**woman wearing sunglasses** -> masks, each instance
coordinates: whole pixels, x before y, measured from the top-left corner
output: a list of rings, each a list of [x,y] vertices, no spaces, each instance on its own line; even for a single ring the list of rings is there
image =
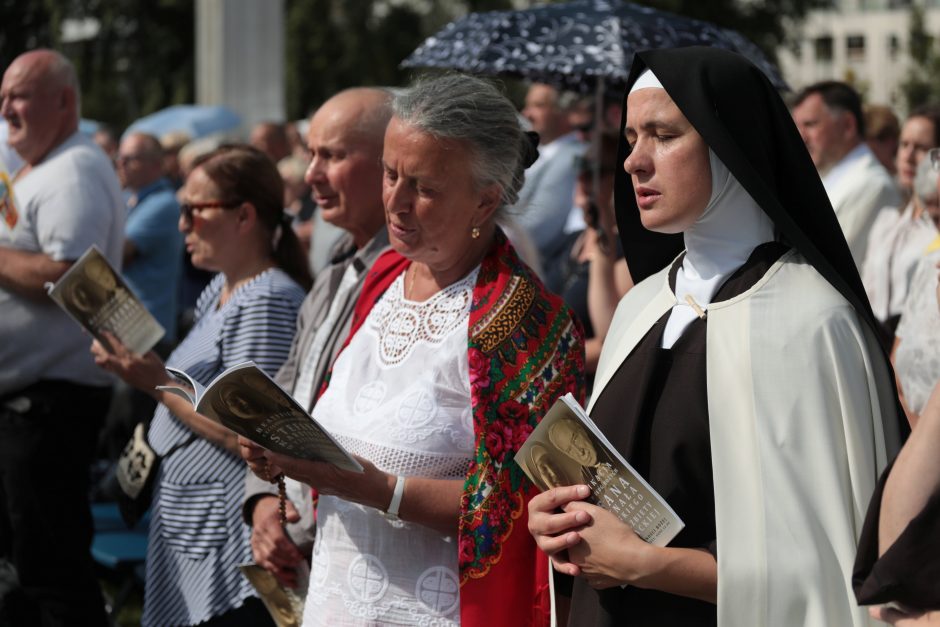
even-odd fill
[[[267,613],[235,566],[251,560],[248,531],[240,516],[245,468],[239,457],[235,434],[198,413],[183,399],[154,388],[171,382],[157,354],[134,355],[112,338],[112,353],[96,341],[91,348],[98,364],[159,401],[147,437],[154,450],[163,457],[154,493],[148,547],[143,625],[271,625]],[[195,267],[218,272],[198,299],[195,326],[168,359],[166,364],[185,371],[204,385],[230,366],[250,359],[272,376],[287,357],[294,333],[296,315],[311,280],[303,251],[283,211],[283,184],[276,168],[264,154],[250,147],[232,146],[219,149],[198,160],[183,189],[179,227],[185,235],[186,249]]]

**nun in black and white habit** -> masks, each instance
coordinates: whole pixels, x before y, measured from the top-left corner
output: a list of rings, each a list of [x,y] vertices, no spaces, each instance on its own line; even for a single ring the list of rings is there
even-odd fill
[[[589,412],[608,438],[680,515],[687,526],[666,549],[647,545],[609,513],[581,501],[588,489],[577,485],[543,493],[531,501],[529,528],[558,570],[575,576],[569,625],[713,625],[749,627],[854,626],[870,624],[867,613],[855,605],[850,577],[858,536],[877,477],[899,446],[897,409],[890,367],[875,335],[875,323],[852,257],[817,173],[785,105],[761,72],[740,56],[708,47],[639,52],[629,83],[616,196],[620,234],[636,286],[621,301],[602,351]]]

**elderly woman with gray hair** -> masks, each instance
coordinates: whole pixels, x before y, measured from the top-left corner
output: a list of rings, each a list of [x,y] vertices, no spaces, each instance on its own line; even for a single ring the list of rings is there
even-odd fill
[[[304,625],[422,624],[453,625],[548,625],[548,565],[527,531],[526,504],[536,491],[513,460],[516,451],[555,399],[568,392],[583,398],[583,339],[563,301],[547,292],[529,268],[522,263],[496,223],[502,211],[516,201],[526,167],[538,156],[531,138],[521,131],[513,106],[492,84],[459,74],[420,82],[396,97],[383,152],[383,196],[392,251],[379,258],[367,278],[355,310],[351,332],[313,414],[366,468],[361,476],[328,465],[280,456],[242,441],[244,458],[263,476],[283,472],[319,490],[318,523]]]

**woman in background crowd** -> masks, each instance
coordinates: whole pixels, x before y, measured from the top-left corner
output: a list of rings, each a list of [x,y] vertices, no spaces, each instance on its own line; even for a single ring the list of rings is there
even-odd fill
[[[565,262],[556,265],[564,269],[561,294],[585,328],[586,367],[591,379],[596,369],[602,345],[617,305],[624,294],[633,286],[624,256],[617,228],[613,201],[614,179],[617,168],[617,135],[604,133],[601,137],[598,157],[594,156],[590,148],[582,161],[575,189],[575,203],[582,209],[587,226],[573,243]],[[595,185],[595,171],[598,176]]]
[[[147,438],[156,453],[163,456],[156,481],[149,532],[143,625],[271,625],[269,616],[236,565],[251,560],[249,533],[240,516],[245,470],[234,433],[199,414],[183,398],[154,388],[172,383],[159,357],[153,351],[143,356],[133,355],[115,340],[112,354],[96,341],[92,348],[98,364],[159,401]],[[311,282],[304,255],[283,211],[283,185],[273,162],[254,148],[233,146],[218,149],[196,161],[181,193],[180,230],[185,233],[186,248],[195,267],[218,272],[196,303],[196,324],[167,360],[167,365],[183,370],[204,386],[230,367],[250,359],[273,376],[287,356],[294,333],[296,313]]]
[[[904,123],[896,158],[898,183],[910,200],[905,207],[885,207],[879,213],[870,231],[866,255],[862,268],[862,279],[876,318],[884,325],[886,345],[890,346],[907,292],[914,266],[923,255],[924,249],[938,233],[935,223],[937,188],[937,177],[926,158],[928,151],[940,144],[940,110],[933,107],[922,107],[914,111]],[[930,212],[931,203],[934,210]]]

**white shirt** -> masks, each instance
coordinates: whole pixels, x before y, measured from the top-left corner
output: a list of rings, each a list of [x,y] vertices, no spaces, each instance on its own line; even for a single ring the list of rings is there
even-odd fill
[[[865,257],[869,234],[879,210],[885,206],[899,207],[903,201],[893,179],[866,145],[862,143],[851,151],[824,176],[822,180],[857,267],[861,267]]]
[[[29,171],[18,178],[13,185],[17,218],[13,226],[0,219],[0,246],[28,252],[45,254],[55,261],[75,261],[92,245],[96,245],[115,268],[120,268],[124,234],[124,205],[114,168],[102,151],[87,137],[76,131]],[[75,321],[49,299],[31,299],[11,290],[0,288],[0,382],[0,394],[16,391],[41,379],[60,379],[86,385],[108,385],[113,380],[107,373],[95,365],[89,350],[91,339]]]
[[[421,304],[403,298],[404,273],[393,282],[335,364],[329,387],[314,408],[313,416],[349,450],[370,460],[381,470],[398,475],[462,480],[470,462],[474,440],[467,353],[467,327],[477,269]],[[459,624],[458,552],[455,538],[414,523],[388,521],[379,510],[321,495],[304,625]]]
[[[896,350],[894,365],[898,381],[909,409],[918,414],[922,412],[932,391],[940,377],[940,315],[936,293],[938,274],[936,265],[940,258],[940,251],[934,250],[920,259],[915,268],[908,295],[901,312],[901,318],[896,333],[899,342]]]
[[[578,161],[588,147],[573,133],[569,133],[539,147],[539,158],[525,171],[525,182],[519,193],[518,200],[508,212],[528,233],[546,264],[552,260],[545,257],[555,252],[564,237],[564,230],[573,206],[573,198],[578,169]]]
[[[871,229],[861,276],[875,315],[881,322],[901,313],[916,265],[923,256],[927,247],[937,235],[937,229],[925,211],[915,220],[913,200],[901,211],[893,207],[885,207],[879,212]]]
[[[854,164],[869,154],[870,150],[863,141],[848,153],[822,176],[822,180],[828,194],[831,198],[834,191],[840,183],[851,170]]]

